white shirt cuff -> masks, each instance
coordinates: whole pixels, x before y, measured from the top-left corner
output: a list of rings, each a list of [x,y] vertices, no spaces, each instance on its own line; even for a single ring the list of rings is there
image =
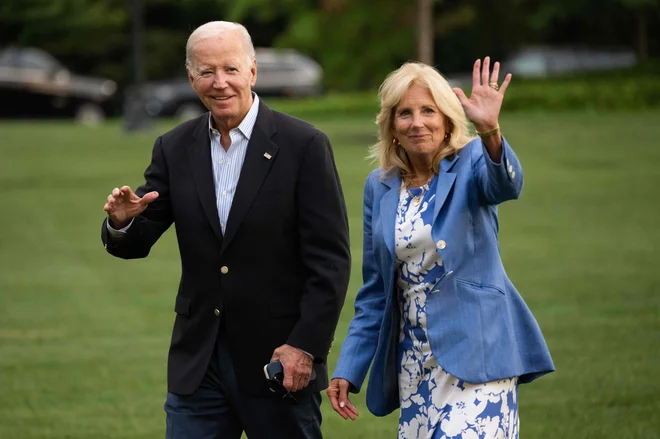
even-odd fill
[[[120,229],[116,229],[111,226],[109,220],[106,222],[108,232],[112,238],[123,238],[128,230],[132,224],[134,220],[134,218],[133,217],[128,225]]]

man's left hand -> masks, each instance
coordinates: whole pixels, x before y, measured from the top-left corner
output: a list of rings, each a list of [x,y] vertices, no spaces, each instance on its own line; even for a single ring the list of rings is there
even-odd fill
[[[295,392],[304,388],[308,385],[312,373],[313,361],[311,357],[301,350],[287,344],[285,344],[274,350],[271,362],[278,360],[282,363],[284,374],[283,386],[290,392]]]

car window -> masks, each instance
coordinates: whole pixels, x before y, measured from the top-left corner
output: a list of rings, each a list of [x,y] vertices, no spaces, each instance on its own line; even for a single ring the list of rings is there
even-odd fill
[[[529,52],[523,52],[510,61],[510,68],[513,73],[528,76],[543,76],[546,72],[546,61],[544,57],[541,53]]]
[[[5,67],[18,67],[19,63],[19,59],[17,51],[12,49],[6,49],[0,52],[0,66]]]
[[[36,50],[24,50],[21,54],[19,61],[20,67],[37,69],[47,71],[52,71],[61,69],[61,67],[57,61],[49,55],[43,52]]]
[[[277,71],[278,67],[276,63],[270,62],[263,62],[257,61],[257,68],[259,73],[264,73]]]

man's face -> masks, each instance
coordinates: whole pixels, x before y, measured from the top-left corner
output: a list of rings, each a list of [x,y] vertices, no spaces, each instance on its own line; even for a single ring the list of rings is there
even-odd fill
[[[210,110],[219,130],[227,130],[237,127],[248,112],[252,104],[251,88],[256,82],[257,71],[255,60],[250,61],[244,50],[242,40],[239,33],[231,32],[220,36],[216,36],[204,39],[196,43],[193,49],[192,65],[188,71],[188,75],[192,86],[206,107]]]

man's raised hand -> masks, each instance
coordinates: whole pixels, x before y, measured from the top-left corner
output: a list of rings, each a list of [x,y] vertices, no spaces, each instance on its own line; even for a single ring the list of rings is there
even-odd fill
[[[111,226],[116,229],[120,229],[128,225],[132,219],[144,211],[150,203],[154,201],[159,196],[158,192],[153,191],[146,194],[141,198],[136,195],[129,186],[123,186],[120,188],[114,188],[108,198],[103,210],[107,212]]]

